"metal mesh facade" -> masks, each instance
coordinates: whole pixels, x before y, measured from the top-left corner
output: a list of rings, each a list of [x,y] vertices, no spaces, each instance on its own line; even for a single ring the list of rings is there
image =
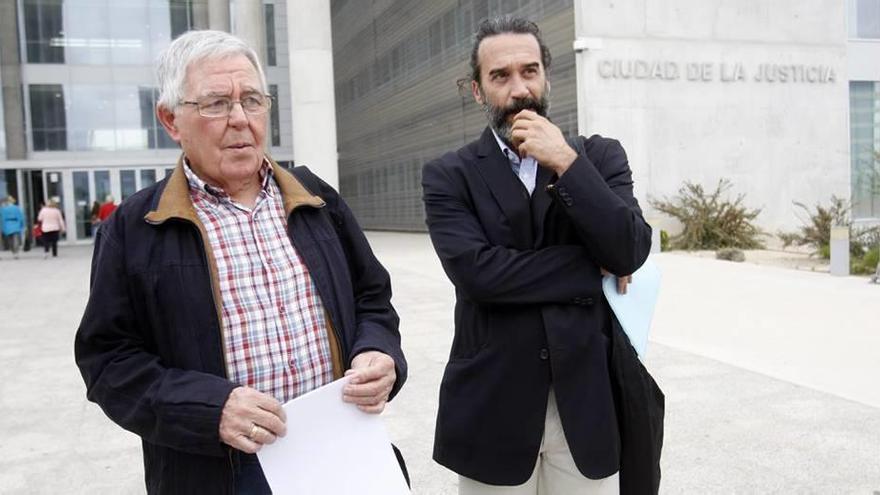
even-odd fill
[[[468,92],[460,96],[455,81],[467,76],[473,34],[479,21],[490,16],[513,14],[537,21],[554,57],[548,76],[552,85],[550,118],[567,134],[575,134],[577,127],[575,56],[572,46],[574,38],[574,14],[572,0],[379,0],[370,2],[335,0],[331,2],[339,157],[340,191],[364,227],[374,229],[426,231],[421,195],[421,168],[424,163],[477,138],[486,124],[486,118]]]

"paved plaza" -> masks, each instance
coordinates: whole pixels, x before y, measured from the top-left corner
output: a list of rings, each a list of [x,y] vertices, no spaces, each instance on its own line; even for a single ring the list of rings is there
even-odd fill
[[[873,495],[880,492],[880,287],[857,277],[836,278],[822,274],[664,253],[653,257],[663,272],[663,285],[645,363],[667,395],[667,413],[661,494],[848,493]],[[97,406],[85,400],[85,388],[73,361],[73,337],[87,297],[91,246],[61,246],[59,258],[44,260],[41,252],[26,252],[18,261],[0,251],[0,494],[143,494],[140,439],[110,423]],[[453,292],[424,234],[369,233],[373,247],[391,274],[411,378],[383,415],[393,439],[407,457],[415,495],[456,494],[456,477],[430,460],[439,383],[452,338]]]

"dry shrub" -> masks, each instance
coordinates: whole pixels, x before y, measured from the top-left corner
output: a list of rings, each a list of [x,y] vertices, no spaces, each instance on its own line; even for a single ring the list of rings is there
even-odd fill
[[[676,249],[693,250],[708,249],[715,250],[724,248],[759,249],[764,247],[759,238],[765,234],[752,223],[760,213],[761,209],[749,209],[743,206],[744,194],[739,194],[733,202],[726,198],[726,192],[733,186],[727,179],[721,179],[713,191],[707,193],[701,185],[686,181],[673,198],[660,200],[648,200],[653,208],[679,220],[684,226],[682,233],[670,239],[671,246]]]

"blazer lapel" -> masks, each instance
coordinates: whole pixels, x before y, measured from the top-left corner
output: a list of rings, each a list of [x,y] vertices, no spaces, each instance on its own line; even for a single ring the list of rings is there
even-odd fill
[[[477,168],[493,197],[508,220],[514,237],[513,242],[514,246],[524,249],[529,249],[533,246],[530,204],[528,192],[519,180],[513,173],[508,159],[502,152],[490,128],[487,127],[482,134],[478,149]]]
[[[540,247],[544,241],[546,218],[547,213],[552,203],[552,197],[545,189],[555,177],[554,173],[548,169],[539,165],[538,167],[535,188],[531,198],[532,221],[534,233],[534,247]]]

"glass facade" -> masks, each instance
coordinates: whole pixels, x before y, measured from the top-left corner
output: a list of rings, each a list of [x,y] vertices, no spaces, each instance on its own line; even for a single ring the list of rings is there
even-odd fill
[[[39,63],[97,65],[150,65],[175,35],[184,32],[192,26],[191,0],[23,0],[25,24],[25,44],[28,63]]]
[[[554,57],[549,77],[553,85],[551,118],[567,134],[574,134],[577,128],[575,56],[572,46],[574,35],[573,0],[397,0],[382,2],[383,10],[364,9],[360,2],[333,0],[331,4],[339,159],[340,190],[362,224],[369,228],[401,230],[425,230],[423,206],[421,200],[421,168],[425,162],[477,139],[488,122],[468,91],[459,93],[454,81],[467,76],[472,37],[479,22],[487,17],[510,13],[536,20]]]
[[[0,98],[0,159],[6,159],[6,143],[5,126],[4,105],[2,102],[2,98]],[[0,75],[0,88],[2,88],[2,75]]]
[[[89,239],[92,235],[90,210],[93,203],[112,193],[118,202],[157,182],[173,170],[178,147],[155,118],[155,105],[158,97],[153,64],[158,54],[177,36],[195,27],[205,29],[211,5],[205,0],[10,0],[19,6],[18,41],[21,49],[22,101],[27,149],[41,165],[0,171],[0,194],[15,193],[19,173],[35,212],[44,198],[57,197],[70,225],[68,240]],[[286,10],[287,0],[254,0],[255,7],[261,7],[266,26],[266,70],[274,99],[269,140],[273,157],[286,164],[292,157]],[[3,122],[4,107],[0,104],[0,160],[7,158]],[[102,167],[87,165],[93,156]],[[83,163],[82,168],[71,169],[71,163]]]
[[[141,184],[141,188],[145,188],[156,183],[156,174],[155,170],[145,170],[140,171]]]
[[[121,196],[120,200],[124,200],[133,194],[137,191],[136,176],[136,172],[133,170],[121,170],[120,175]]]
[[[63,39],[63,0],[25,0],[23,4],[24,16],[24,32],[27,62],[32,63],[44,63],[59,64],[64,63],[64,47],[57,41]]]
[[[92,237],[91,220],[91,216],[92,204],[90,200],[90,193],[89,176],[88,172],[82,171],[76,171],[72,174],[74,193],[76,238],[85,238]]]
[[[281,145],[280,113],[278,101],[278,85],[274,84],[269,84],[269,92],[272,97],[272,102],[273,104],[270,110],[270,118],[271,146],[276,147]]]
[[[854,219],[880,219],[880,82],[870,82],[852,81],[850,85],[850,125],[851,147],[852,213]]]
[[[264,7],[265,22],[266,44],[266,66],[277,66],[277,59],[275,17],[275,4],[266,4]]]
[[[849,24],[849,34],[850,38],[859,39],[880,39],[880,0],[848,0]]]
[[[28,86],[30,106],[32,141],[33,151],[67,150],[67,130],[64,93],[61,84],[36,84]]]
[[[134,85],[84,84],[45,84],[29,85],[30,112],[34,151],[107,151],[173,148],[177,146],[167,135],[156,118],[154,108],[157,92],[155,88]]]

